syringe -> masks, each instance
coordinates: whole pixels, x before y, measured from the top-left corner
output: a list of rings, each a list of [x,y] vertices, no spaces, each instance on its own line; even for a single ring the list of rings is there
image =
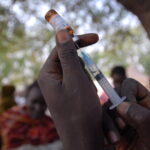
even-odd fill
[[[100,70],[90,57],[85,52],[81,51],[80,54],[81,57],[87,67],[90,72],[98,82],[109,98],[112,104],[113,105],[109,108],[112,109],[116,107],[123,102],[126,98],[127,97],[123,97],[121,98],[113,88],[111,85]]]

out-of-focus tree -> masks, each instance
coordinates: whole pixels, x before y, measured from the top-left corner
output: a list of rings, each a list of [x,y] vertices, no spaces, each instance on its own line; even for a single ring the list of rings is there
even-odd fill
[[[150,49],[148,48],[146,52],[141,52],[140,55],[141,53],[140,58],[140,60],[139,58],[141,65],[142,63],[143,69],[144,67],[144,71],[150,78]]]
[[[148,0],[116,0],[120,3],[129,11],[131,12],[138,17],[138,18],[145,29],[149,38],[150,38],[150,1]],[[150,59],[150,54],[149,47],[146,47],[148,48],[144,51],[139,51],[140,55],[139,56],[139,60],[144,69],[144,71],[150,78],[150,61],[149,57]]]
[[[26,25],[24,20],[22,20],[22,19],[24,17],[23,13],[22,16],[21,20],[14,10],[14,7],[18,6],[19,4],[15,5],[14,1],[7,3],[2,1],[0,7],[0,34],[1,32],[0,39],[0,71],[0,84],[7,82],[10,82],[14,84],[18,83],[22,83],[27,84],[33,80],[38,74],[41,65],[42,65],[41,61],[42,61],[43,52],[44,48],[48,45],[49,47],[47,48],[51,48],[49,44],[47,44],[49,40],[50,41],[52,35],[49,32],[47,28],[42,28],[37,25],[28,29]],[[22,13],[20,8],[18,13]],[[22,4],[24,5],[22,7],[26,5]]]
[[[76,0],[72,1],[64,0],[35,0],[10,0],[6,1],[2,0],[0,2],[0,29],[1,33],[0,40],[1,40],[0,47],[0,64],[1,62],[0,71],[0,81],[8,80],[14,83],[24,83],[26,84],[35,78],[37,75],[41,66],[45,60],[46,56],[51,49],[54,45],[54,34],[53,29],[49,27],[49,26],[44,19],[44,15],[48,10],[52,8],[57,10],[67,21],[75,29],[75,33],[79,34],[89,32],[94,32],[98,33],[103,40],[99,43],[104,48],[99,48],[99,52],[100,58],[99,64],[107,69],[108,69],[114,64],[121,62],[126,64],[127,58],[122,59],[122,56],[129,52],[128,56],[131,55],[139,56],[133,51],[128,50],[138,45],[136,41],[140,42],[139,34],[142,35],[143,31],[139,30],[139,32],[133,32],[133,25],[136,29],[136,24],[141,29],[140,23],[128,12],[124,9],[121,5],[117,4],[115,0],[110,1],[108,0]],[[130,23],[126,23],[131,19],[135,20],[129,24]],[[111,64],[107,62],[111,60]]]
[[[128,10],[137,16],[141,22],[147,33],[150,39],[150,1],[148,0],[116,0],[119,2]]]
[[[147,39],[145,34],[140,34],[143,32],[142,29],[143,28],[137,27],[135,28],[133,28],[129,31],[123,30],[119,30],[111,34],[107,34],[109,35],[104,37],[107,38],[103,41],[102,42],[104,46],[104,50],[100,52],[98,50],[92,53],[92,57],[102,70],[106,71],[107,74],[111,68],[116,65],[122,65],[127,67],[129,65],[136,64],[140,64],[142,59],[143,61],[141,62],[148,63],[144,58],[144,56],[142,52],[147,52],[147,50],[150,45],[149,40]],[[146,70],[146,65],[145,65],[142,63],[143,68]]]

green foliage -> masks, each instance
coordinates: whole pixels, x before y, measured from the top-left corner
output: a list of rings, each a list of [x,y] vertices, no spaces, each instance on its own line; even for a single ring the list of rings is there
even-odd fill
[[[50,42],[52,35],[47,28],[43,28],[41,24],[38,28],[38,25],[34,26],[34,28],[27,28],[25,22],[21,20],[13,10],[13,5],[14,7],[15,3],[10,3],[9,6],[1,5],[0,6],[0,30],[1,34],[0,39],[0,71],[1,72],[0,77],[0,84],[7,82],[9,82],[15,84],[27,84],[37,77],[40,68],[44,60],[42,60],[43,52],[44,47],[47,46],[47,49],[51,49],[49,48],[52,46],[47,43]],[[17,5],[21,4],[21,6],[25,6],[26,2],[20,2]]]
[[[57,10],[65,19],[75,29],[75,33],[95,32],[102,36],[101,44],[103,45],[103,48],[98,49],[93,52],[93,57],[102,69],[107,72],[113,65],[120,64],[127,65],[133,62],[138,62],[132,55],[139,57],[138,53],[139,47],[140,49],[139,43],[143,42],[142,38],[143,32],[139,24],[139,28],[131,28],[130,24],[126,25],[122,23],[125,17],[132,16],[118,4],[113,0],[112,1],[106,0],[75,0],[71,1],[65,0],[20,0],[8,0],[10,1],[1,0],[0,3],[0,48],[0,84],[1,84],[7,81],[18,85],[23,84],[27,84],[37,77],[39,71],[46,58],[54,45],[54,33],[44,19],[44,15],[42,12],[43,10],[45,14],[47,10],[52,8]]]
[[[150,75],[150,50],[149,49],[145,52],[141,52],[140,55],[141,53],[140,58],[140,62],[143,66],[144,67],[144,71],[149,77]]]
[[[103,41],[100,43],[104,45],[104,49],[105,50],[101,51],[98,50],[92,53],[93,58],[95,61],[99,66],[102,70],[103,69],[107,74],[111,68],[116,65],[122,65],[126,67],[129,65],[136,64],[140,64],[141,60],[140,62],[139,59],[143,60],[141,61],[147,63],[146,58],[145,60],[143,56],[141,59],[141,52],[144,51],[145,51],[146,47],[150,46],[150,42],[149,44],[147,37],[146,39],[146,35],[143,34],[143,31],[141,27],[137,27],[136,29],[135,27],[129,30],[117,30],[111,34],[106,35],[104,41]],[[147,70],[146,66],[143,62],[143,69],[144,67],[146,71]],[[148,68],[148,63],[147,66]],[[147,44],[146,42],[147,40]],[[144,46],[143,44],[144,42]]]

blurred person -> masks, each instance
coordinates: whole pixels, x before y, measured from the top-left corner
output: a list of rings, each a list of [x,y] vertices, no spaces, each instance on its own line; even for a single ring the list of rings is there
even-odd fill
[[[115,133],[116,127],[111,123],[102,116],[102,109],[99,103],[99,99],[96,92],[84,71],[78,58],[75,46],[70,35],[64,30],[57,33],[56,40],[56,46],[53,50],[51,54],[48,58],[41,70],[38,81],[43,94],[52,115],[59,134],[64,146],[64,150],[105,150],[104,144],[106,137],[104,133],[103,127],[108,130],[108,125],[113,130],[111,138],[115,141],[120,143],[120,148],[118,145],[117,150],[150,150],[150,127],[150,112],[148,103],[150,102],[150,93],[143,87],[139,83],[132,81],[126,82],[122,88],[121,86],[122,95],[126,95],[131,101],[134,101],[134,103],[124,102],[117,107],[117,110],[121,117],[134,129],[134,133],[136,133],[136,138],[131,139],[134,136],[130,136],[124,137],[125,141],[120,140]],[[79,46],[80,47],[86,46],[95,43],[97,39],[96,35],[90,35],[85,35],[79,36],[81,42]],[[105,119],[105,123],[103,122]]]
[[[44,149],[47,149],[49,145],[50,144],[54,142],[57,144],[53,150],[60,150],[61,147],[59,141],[58,143],[59,138],[55,127],[53,122],[51,118],[45,115],[46,106],[45,102],[38,85],[37,82],[35,82],[29,86],[26,91],[26,100],[27,104],[24,106],[17,106],[13,107],[5,112],[0,116],[0,124],[1,144],[1,150],[8,150],[15,149],[19,148],[19,150],[26,148],[26,150],[31,149],[31,147],[42,145]]]
[[[11,85],[3,85],[1,89],[1,93],[0,104],[0,115],[2,113],[13,106],[16,105],[14,96],[15,90],[15,86]]]
[[[110,75],[113,81],[114,88],[116,89],[120,89],[123,82],[127,77],[126,75],[126,71],[124,67],[122,66],[116,66],[112,68]]]

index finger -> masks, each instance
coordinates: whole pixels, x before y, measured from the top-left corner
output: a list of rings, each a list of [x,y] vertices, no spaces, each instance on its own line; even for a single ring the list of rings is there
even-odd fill
[[[98,35],[94,33],[87,33],[89,34],[78,35],[79,40],[76,42],[79,47],[80,48],[91,45],[97,42],[99,39]]]

